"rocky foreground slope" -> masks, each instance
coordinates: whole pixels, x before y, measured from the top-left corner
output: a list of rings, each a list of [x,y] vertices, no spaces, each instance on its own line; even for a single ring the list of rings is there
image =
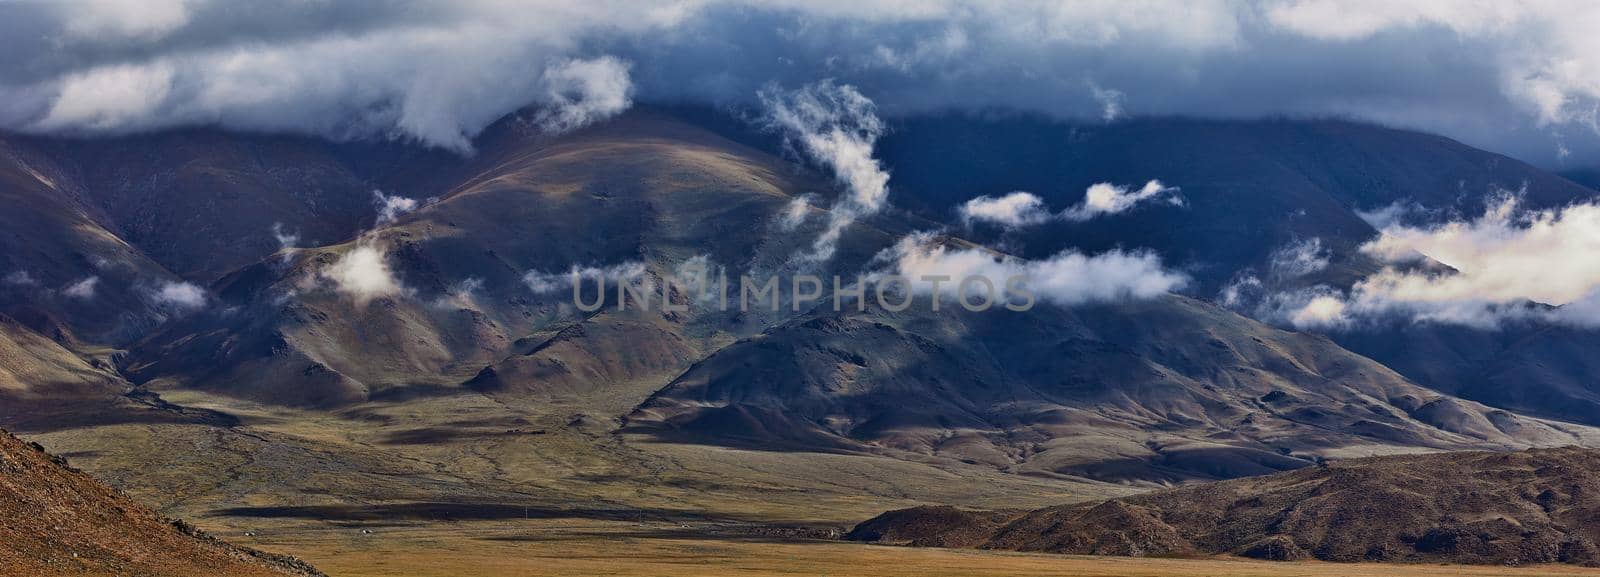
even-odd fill
[[[1497,564],[1568,563],[1591,565],[1600,563],[1600,480],[1592,473],[1600,468],[1600,450],[1564,448],[1505,453],[1470,452],[1355,459],[1274,475],[1195,485],[1118,499],[1022,511],[973,512],[946,507],[922,507],[889,512],[859,525],[847,537],[854,540],[927,546],[1126,556],[1236,555],[1275,560],[1430,562]]]
[[[0,430],[0,575],[12,575],[263,576],[321,576],[320,572],[297,559],[236,547],[205,535],[184,523],[167,520],[38,448]]]

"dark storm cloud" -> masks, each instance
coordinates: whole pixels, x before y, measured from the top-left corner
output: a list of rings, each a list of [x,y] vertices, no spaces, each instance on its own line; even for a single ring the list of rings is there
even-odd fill
[[[1013,108],[1097,121],[1105,116],[1107,95],[1128,115],[1176,114],[1222,117],[1277,115],[1340,115],[1435,131],[1547,164],[1590,164],[1598,152],[1594,106],[1600,93],[1600,42],[1589,32],[1600,25],[1600,9],[1591,3],[1337,0],[1260,3],[1243,1],[927,2],[876,0],[747,3],[730,1],[311,1],[266,4],[220,0],[71,0],[0,3],[0,126],[35,132],[111,133],[192,124],[313,132],[337,137],[372,134],[408,137],[461,150],[478,129],[528,103],[555,109],[553,117],[582,123],[617,112],[633,98],[758,105],[756,93],[765,86],[801,87],[826,78],[856,87],[889,116],[924,111]]]

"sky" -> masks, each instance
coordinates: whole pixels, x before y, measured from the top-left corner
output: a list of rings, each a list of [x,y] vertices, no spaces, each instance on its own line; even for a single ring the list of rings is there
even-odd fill
[[[764,96],[830,79],[870,99],[884,118],[930,112],[1017,109],[1086,122],[1114,122],[1131,116],[1176,115],[1229,118],[1339,116],[1435,132],[1553,169],[1600,165],[1600,12],[1600,3],[1579,1],[1295,0],[1087,1],[735,0],[409,0],[248,2],[241,0],[0,0],[0,130],[97,136],[196,125],[354,137],[402,138],[470,154],[472,137],[490,123],[525,106],[539,106],[536,122],[552,132],[570,130],[646,101],[759,106]]]

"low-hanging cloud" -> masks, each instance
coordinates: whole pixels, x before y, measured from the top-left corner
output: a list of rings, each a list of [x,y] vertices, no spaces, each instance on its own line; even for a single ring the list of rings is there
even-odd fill
[[[362,241],[346,252],[337,260],[319,272],[320,277],[331,282],[336,291],[352,299],[360,307],[374,299],[402,295],[406,290],[395,276],[387,261],[386,250],[373,243]]]
[[[911,279],[914,292],[927,294],[935,290],[933,284],[922,279],[928,276],[943,276],[948,280],[940,294],[956,294],[963,279],[982,277],[995,289],[1007,288],[1009,279],[1021,278],[1030,292],[1042,300],[1064,306],[1156,297],[1183,288],[1189,281],[1185,275],[1164,268],[1159,257],[1152,252],[1115,250],[1096,255],[1067,250],[1043,260],[1024,260],[1002,255],[980,248],[951,249],[929,234],[921,233],[904,237],[878,257],[889,264],[890,273]]]
[[[1173,205],[1180,205],[1184,202],[1177,194],[1178,188],[1165,186],[1158,180],[1150,180],[1143,186],[1136,190],[1126,186],[1120,186],[1109,183],[1097,183],[1087,188],[1084,200],[1079,204],[1069,208],[1062,213],[1063,218],[1075,221],[1086,221],[1100,216],[1122,213],[1140,204],[1151,201],[1163,201]]]
[[[832,257],[843,230],[860,218],[879,212],[887,202],[889,174],[873,155],[875,143],[884,134],[885,126],[877,115],[874,103],[853,87],[824,80],[790,92],[771,85],[760,92],[765,111],[762,121],[765,125],[781,133],[788,144],[811,161],[827,169],[845,190],[829,211],[828,225],[814,242],[811,252],[802,258],[809,261],[825,261]]]
[[[1268,266],[1274,277],[1282,279],[1294,279],[1322,271],[1330,265],[1331,253],[1324,248],[1320,238],[1313,237],[1305,240],[1292,242],[1276,250],[1270,255]]]
[[[607,266],[582,266],[574,265],[565,272],[553,273],[538,271],[528,271],[523,277],[523,281],[534,294],[548,294],[572,290],[576,283],[584,281],[599,281],[615,287],[619,283],[631,283],[645,277],[647,270],[643,262],[629,261]]]
[[[1014,108],[1076,118],[1153,114],[1240,117],[1271,115],[1343,115],[1421,128],[1554,163],[1563,149],[1577,159],[1600,151],[1595,110],[1600,98],[1600,47],[1592,31],[1600,24],[1600,5],[1587,1],[1381,2],[1370,0],[1241,0],[1080,2],[933,0],[912,5],[896,0],[837,2],[571,0],[401,0],[380,3],[300,2],[265,6],[240,0],[0,2],[0,128],[44,132],[114,133],[199,124],[333,136],[400,136],[467,152],[472,136],[496,119],[532,103],[554,111],[541,116],[557,131],[631,100],[748,104],[770,82],[796,87],[826,77],[857,87],[891,114],[962,109]]]
[[[619,114],[631,106],[633,86],[628,73],[630,65],[614,57],[606,56],[590,60],[572,59],[553,64],[544,71],[543,76],[547,88],[546,101],[551,105],[539,113],[536,121],[547,133],[558,134],[568,132]]]
[[[376,224],[381,225],[393,223],[402,215],[415,210],[419,204],[417,200],[396,195],[388,195],[379,190],[373,190],[374,202],[378,210]]]
[[[207,295],[205,290],[199,286],[189,282],[173,282],[169,281],[162,283],[151,292],[151,301],[156,305],[181,311],[192,311],[204,308],[207,303]]]
[[[97,295],[97,288],[101,279],[97,276],[90,276],[67,285],[61,291],[62,294],[69,297],[82,300],[91,300]]]
[[[1162,184],[1159,180],[1151,180],[1139,189],[1104,182],[1091,185],[1086,191],[1083,201],[1058,213],[1051,213],[1042,198],[1029,192],[1018,191],[999,197],[980,196],[969,200],[958,207],[958,217],[968,226],[975,222],[983,222],[1010,229],[1032,226],[1055,220],[1081,222],[1104,216],[1125,212],[1143,203],[1162,201],[1174,206],[1182,206],[1183,200],[1177,194],[1180,189]]]
[[[1018,191],[999,197],[980,196],[967,201],[958,207],[958,215],[964,225],[969,226],[975,222],[984,222],[1011,229],[1035,225],[1048,221],[1055,217],[1048,209],[1042,198],[1029,192]]]
[[[1600,261],[1592,257],[1600,252],[1600,204],[1582,203],[1554,209],[1531,211],[1521,210],[1517,196],[1506,196],[1474,219],[1423,226],[1391,224],[1380,231],[1379,237],[1361,246],[1362,252],[1392,265],[1355,283],[1347,293],[1322,287],[1308,293],[1274,296],[1277,316],[1305,328],[1336,328],[1371,320],[1396,317],[1417,321],[1492,328],[1507,320],[1531,319],[1593,327],[1600,323],[1600,273]],[[1445,265],[1449,271],[1428,265],[1430,261]]]

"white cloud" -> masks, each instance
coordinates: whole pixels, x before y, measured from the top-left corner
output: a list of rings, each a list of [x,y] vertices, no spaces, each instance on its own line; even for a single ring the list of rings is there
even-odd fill
[[[286,264],[291,261],[298,248],[300,237],[297,233],[293,233],[285,232],[284,228],[281,223],[274,223],[271,228],[271,232],[278,245],[278,250],[281,254],[281,261]]]
[[[194,284],[187,282],[169,282],[161,283],[151,296],[153,302],[158,305],[169,306],[176,309],[190,311],[205,308],[207,301],[207,296],[205,290]]]
[[[1166,186],[1157,180],[1151,180],[1139,189],[1105,183],[1097,183],[1088,187],[1083,201],[1058,213],[1051,213],[1040,196],[1019,190],[1000,197],[981,196],[969,200],[958,207],[958,214],[963,223],[970,226],[974,222],[988,222],[1010,230],[1040,224],[1056,219],[1079,222],[1124,212],[1140,204],[1159,200],[1180,207],[1184,202],[1178,194],[1179,188]]]
[[[2,284],[13,286],[36,286],[40,283],[26,270],[15,270],[5,275],[0,281]]]
[[[336,261],[319,272],[320,276],[332,282],[337,291],[353,299],[358,305],[363,306],[372,299],[403,294],[404,289],[388,265],[385,251],[380,247],[369,243],[361,242],[349,250]]]
[[[1258,301],[1264,289],[1262,281],[1256,275],[1245,273],[1236,276],[1220,289],[1217,300],[1222,306],[1232,309],[1240,309],[1245,307],[1250,303]]]
[[[1422,208],[1412,203],[1401,201],[1396,201],[1390,204],[1367,211],[1355,210],[1356,215],[1373,227],[1380,230],[1400,224],[1410,215],[1415,213],[1424,212]]]
[[[1600,151],[1595,112],[1600,99],[1600,4],[1579,0],[1421,0],[1409,3],[1369,0],[1038,1],[893,0],[819,1],[494,0],[282,3],[267,11],[240,0],[83,0],[70,2],[0,2],[0,128],[42,131],[118,132],[200,124],[334,136],[402,136],[462,151],[488,123],[530,104],[552,109],[558,129],[624,102],[627,84],[639,100],[747,105],[767,83],[798,85],[830,77],[871,94],[887,113],[1014,108],[1079,119],[1136,114],[1206,116],[1343,115],[1440,131],[1479,145],[1506,146],[1554,160],[1557,151],[1548,128],[1583,128],[1567,146],[1576,158]],[[601,80],[595,103],[568,109],[573,78]],[[564,73],[571,62],[629,62],[595,75]],[[1137,108],[1104,90],[1078,91],[1086,78],[1141,97]]]
[[[1341,326],[1357,321],[1396,317],[1417,321],[1492,328],[1509,319],[1537,319],[1587,326],[1600,326],[1600,307],[1593,306],[1600,291],[1600,250],[1600,205],[1586,203],[1539,211],[1520,211],[1517,197],[1507,197],[1490,205],[1478,218],[1426,226],[1388,225],[1377,238],[1360,247],[1365,254],[1394,264],[1357,282],[1346,295],[1323,287],[1315,300],[1277,296],[1272,306],[1280,319],[1303,318],[1307,325]],[[1440,271],[1423,265],[1425,257],[1454,269]],[[1317,321],[1335,317],[1342,319],[1331,323]]]
[[[764,123],[782,133],[788,143],[814,162],[828,169],[846,190],[840,200],[830,209],[828,226],[816,240],[806,260],[823,261],[831,259],[842,231],[859,218],[880,212],[887,200],[889,175],[873,155],[874,146],[885,130],[872,101],[851,86],[821,81],[793,91],[783,91],[771,86],[762,90],[760,96],[765,108]]]
[[[164,105],[172,88],[175,72],[169,64],[158,62],[147,65],[116,65],[93,69],[73,74],[62,79],[58,94],[45,116],[31,127],[40,130],[94,131],[111,130],[120,127],[145,127],[158,113],[158,109]]]
[[[1314,237],[1303,241],[1293,242],[1274,251],[1270,256],[1269,267],[1274,276],[1283,279],[1293,279],[1321,271],[1327,268],[1330,262],[1330,253],[1323,248],[1320,238]]]
[[[1010,229],[1038,224],[1054,218],[1040,197],[1029,192],[1017,191],[1001,197],[980,196],[967,201],[958,207],[958,214],[963,223],[970,226],[973,221],[992,223]]]
[[[465,309],[472,310],[478,310],[475,296],[483,287],[483,280],[476,277],[469,277],[450,286],[443,295],[434,300],[433,306],[440,309],[457,310]]]
[[[547,92],[546,98],[549,108],[541,112],[537,120],[546,132],[558,134],[568,132],[621,113],[631,106],[633,86],[629,76],[629,64],[613,57],[607,56],[588,60],[569,59],[550,65],[543,74]]]
[[[1114,185],[1110,183],[1097,183],[1088,188],[1083,202],[1068,209],[1062,213],[1062,217],[1074,221],[1085,221],[1100,216],[1121,213],[1147,201],[1164,200],[1171,205],[1181,205],[1183,201],[1177,194],[1178,188],[1165,186],[1158,180],[1150,180],[1142,187],[1134,191],[1130,187]]]
[[[778,223],[780,230],[787,232],[795,230],[806,221],[810,214],[816,195],[809,193],[798,196],[791,200],[779,214]]]
[[[111,39],[127,39],[150,40],[157,39],[187,24],[191,14],[190,5],[199,3],[195,0],[76,0],[78,1],[57,3],[57,8],[63,11],[64,31],[75,41],[105,41]]]
[[[389,224],[397,220],[399,216],[412,211],[419,205],[417,200],[396,195],[387,195],[379,190],[373,190],[374,202],[378,207],[377,225]]]
[[[1158,256],[1149,252],[1130,252],[1115,250],[1092,256],[1068,249],[1047,259],[1028,261],[999,255],[979,248],[951,250],[927,234],[915,234],[903,238],[878,258],[890,264],[890,272],[913,280],[913,291],[930,294],[934,289],[932,283],[921,280],[924,276],[948,276],[950,281],[939,288],[940,295],[955,295],[958,288],[955,284],[968,277],[985,277],[997,291],[1007,288],[1009,279],[1022,278],[1032,293],[1043,300],[1065,306],[1130,299],[1152,298],[1184,287],[1188,281],[1186,275],[1164,269]]]
[[[644,277],[647,271],[643,263],[632,261],[603,267],[574,265],[565,273],[547,273],[539,271],[528,271],[522,279],[532,292],[539,294],[556,293],[562,291],[571,291],[575,282],[600,280],[612,286],[620,282],[633,282]]]
[[[1093,97],[1101,105],[1101,119],[1106,122],[1112,122],[1124,116],[1123,101],[1125,96],[1123,92],[1117,90],[1104,88],[1090,79],[1087,83]]]
[[[62,294],[74,298],[86,300],[94,299],[100,279],[98,276],[91,276],[73,283],[62,289]]]

